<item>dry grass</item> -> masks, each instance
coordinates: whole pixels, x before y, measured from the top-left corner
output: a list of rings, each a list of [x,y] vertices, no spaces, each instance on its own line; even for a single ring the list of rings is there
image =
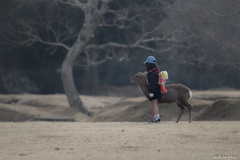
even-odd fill
[[[69,108],[67,100],[65,95],[61,94],[51,95],[37,95],[25,94],[23,95],[0,95],[0,108],[6,110],[15,111],[14,113],[24,114],[30,117],[34,116],[40,118],[73,118],[77,121],[85,122],[86,121],[148,121],[152,114],[152,112],[149,107],[149,104],[145,97],[129,98],[124,97],[94,96],[80,96],[84,103],[89,109],[92,112],[96,113],[93,118],[91,118],[73,109]],[[237,99],[240,99],[240,91],[236,90],[222,90],[220,91],[212,90],[207,91],[193,91],[193,97],[190,101],[193,107],[193,120],[211,120],[206,118],[207,116],[213,119],[219,120],[219,118],[215,118],[213,117],[220,116],[224,117],[225,116],[219,113],[212,115],[206,113],[213,113],[212,109],[213,110],[218,110],[219,103],[223,103],[222,108],[229,105],[227,104],[229,103],[221,101],[216,104],[214,104],[217,99],[228,98],[229,100],[224,101],[231,101],[234,103],[231,108],[231,114],[227,114],[222,120],[231,120],[230,117],[234,117],[237,121],[238,116],[233,116],[233,114],[238,113],[238,105]],[[161,104],[159,108],[160,114],[163,120],[171,121],[175,121],[179,114],[180,110],[175,104],[169,105]],[[186,109],[184,114],[180,120],[188,120],[188,110]],[[8,112],[4,112],[4,116],[8,114]],[[220,111],[225,111],[224,109]]]
[[[226,90],[221,90],[213,89],[215,90],[199,91],[193,91],[193,97],[194,99],[209,100],[214,100],[223,98],[240,99],[240,91],[238,90],[230,90],[224,89]]]
[[[77,121],[87,121],[91,118],[69,107],[67,100],[65,95],[61,94],[51,95],[37,95],[25,94],[23,95],[0,95],[0,104],[2,104],[0,108],[7,110],[15,111],[16,113],[23,114],[40,118],[73,118]],[[108,106],[114,103],[117,103],[123,98],[119,97],[104,97],[84,96],[80,96],[83,101],[87,108],[88,107],[91,112],[96,112],[100,110],[106,106]],[[3,114],[7,115],[4,117],[8,117],[6,112]],[[11,115],[8,116],[11,117]]]
[[[136,122],[145,122],[152,118],[152,111],[150,108],[149,101],[144,98],[138,98],[140,99],[136,102],[132,102],[131,99],[125,100],[114,105],[106,107],[95,114],[91,120],[90,118],[90,121],[95,122],[113,122],[117,121]],[[163,121],[176,121],[178,116],[180,113],[180,108],[175,104],[160,104],[159,106],[159,110],[161,117]],[[196,100],[194,99],[189,102],[193,105],[193,111],[192,116],[193,120],[201,113],[205,110],[212,105],[213,101],[205,100]],[[182,120],[188,120],[188,109],[186,109],[181,119]]]
[[[240,119],[240,99],[220,99],[218,100],[217,100],[209,107],[202,113],[197,116],[196,119],[197,120],[206,120],[223,121],[227,121],[225,120],[232,121],[239,121]]]
[[[218,91],[214,90],[210,90],[208,91],[193,91],[193,97],[190,101],[190,103],[193,107],[192,119],[195,121],[206,120],[240,120],[239,116],[240,108],[239,100],[240,98],[240,91],[236,90],[222,90]],[[152,112],[150,108],[149,103],[145,98],[143,98],[134,103],[130,99],[122,101],[117,104],[110,106],[106,107],[100,111],[96,113],[90,121],[97,122],[99,121],[104,122],[127,121],[134,122],[146,122],[151,118]],[[159,110],[160,114],[163,121],[175,121],[180,113],[179,107],[175,104],[159,104]],[[186,109],[181,119],[185,121],[188,120],[188,109]],[[226,113],[228,110],[229,114]],[[228,106],[231,105],[231,107]]]
[[[0,105],[0,122],[8,122],[23,121],[28,121],[33,119],[33,116],[28,114],[20,113],[16,111],[7,109],[7,107],[5,105],[1,104]]]

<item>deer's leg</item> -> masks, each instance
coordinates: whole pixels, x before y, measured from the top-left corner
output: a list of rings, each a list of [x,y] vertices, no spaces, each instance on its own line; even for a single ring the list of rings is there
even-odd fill
[[[192,120],[191,116],[192,110],[192,106],[186,101],[182,101],[181,103],[189,109],[189,122],[190,124]]]
[[[178,106],[180,107],[181,111],[179,116],[176,122],[177,123],[178,123],[181,117],[184,112],[185,108],[181,103],[177,103]]]

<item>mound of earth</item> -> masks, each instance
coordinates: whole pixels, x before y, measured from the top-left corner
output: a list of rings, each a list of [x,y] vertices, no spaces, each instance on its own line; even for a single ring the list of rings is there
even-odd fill
[[[240,99],[220,99],[215,101],[205,100],[198,100],[194,99],[189,102],[192,104],[192,120],[195,121],[226,121],[240,120]],[[112,106],[106,107],[94,115],[90,121],[97,122],[112,122],[117,121],[122,122],[120,121],[137,122],[145,122],[149,120],[153,114],[148,101],[146,100],[136,103],[131,103],[131,101],[124,101]],[[179,107],[175,104],[159,104],[159,111],[162,121],[176,121],[180,113]],[[187,108],[179,121],[188,121],[189,112]]]
[[[200,120],[198,121],[205,120],[222,121],[236,121],[240,120],[240,99],[221,99],[217,100],[201,114],[198,115],[195,120]]]
[[[21,95],[0,95],[0,105],[1,103],[3,109],[15,114],[22,115],[29,115],[33,119],[50,118],[61,119],[74,118],[78,120],[79,119],[83,121],[88,121],[89,117],[69,107],[65,95],[38,95],[25,94]],[[9,117],[4,121],[20,121],[9,114],[5,113],[7,112],[0,111],[2,115],[5,115],[5,117]]]
[[[12,110],[6,109],[6,107],[1,104],[0,107],[0,122],[9,122],[24,121],[28,121],[33,119],[33,116],[31,115],[26,114],[17,112],[18,111],[14,111]]]
[[[0,95],[0,121],[15,121],[30,120],[27,118],[22,118],[20,119],[15,117],[27,115],[32,119],[39,120],[48,120],[52,119],[54,121],[58,120],[65,121],[72,120],[84,122],[89,120],[91,118],[84,114],[72,108],[70,108],[66,97],[64,94],[46,95],[21,94],[23,95]],[[81,98],[84,104],[89,110],[91,112],[96,112],[100,110],[104,107],[117,103],[123,98],[121,97],[114,97],[88,96],[80,95]],[[15,114],[15,116],[11,115]]]
[[[149,120],[153,114],[148,101],[147,101],[146,97],[139,97],[135,98],[100,96],[88,96],[80,95],[81,98],[84,104],[90,111],[95,113],[92,118],[74,109],[70,108],[67,100],[65,94],[45,95],[38,95],[25,94],[21,95],[0,95],[0,121],[18,121],[31,120],[33,116],[36,119],[64,119],[64,121],[68,118],[72,120],[84,122],[88,121],[99,122],[127,121],[132,122],[145,122]],[[222,92],[212,91],[193,91],[193,99],[189,100],[193,107],[192,119],[193,121],[212,120],[240,120],[239,116],[240,110],[240,104],[239,91],[226,91]],[[180,108],[175,104],[159,104],[159,112],[163,121],[176,121],[180,113]],[[180,121],[188,120],[188,109],[186,109]],[[219,99],[227,96],[227,99]]]
[[[146,98],[134,103],[130,100],[126,100],[114,105],[107,107],[106,107],[94,115],[92,119],[90,119],[90,121],[97,122],[111,122],[118,121],[139,122],[145,122],[149,120],[153,114],[148,100],[147,101]],[[180,113],[180,108],[175,104],[160,104],[159,107],[159,112],[162,119],[162,120],[167,121],[176,121]],[[197,115],[200,113],[204,112],[212,103],[212,101],[202,100],[191,100],[191,102],[190,102],[193,106],[192,115],[193,121]],[[188,118],[189,112],[187,108],[182,116],[181,120],[188,120]]]

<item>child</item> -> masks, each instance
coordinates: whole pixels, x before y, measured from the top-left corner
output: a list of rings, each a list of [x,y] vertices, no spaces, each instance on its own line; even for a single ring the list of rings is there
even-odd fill
[[[159,80],[159,75],[160,71],[159,68],[156,63],[156,59],[152,56],[148,56],[145,62],[146,66],[146,69],[148,73],[148,89],[150,93],[149,96],[150,105],[154,113],[152,120],[148,121],[148,123],[157,123],[161,121],[158,111],[158,100],[161,99],[162,95],[162,93],[160,91],[160,86],[158,82]]]

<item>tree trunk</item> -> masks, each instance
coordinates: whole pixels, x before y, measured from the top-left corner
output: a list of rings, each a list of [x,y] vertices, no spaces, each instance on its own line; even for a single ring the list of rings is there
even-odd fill
[[[84,23],[76,41],[69,51],[68,52],[63,62],[62,67],[62,71],[61,75],[64,88],[70,107],[78,110],[85,114],[89,114],[88,110],[84,105],[82,101],[79,96],[79,94],[75,86],[72,72],[74,63],[77,58],[84,50],[85,45],[87,44],[95,29],[98,23],[98,19],[96,19],[97,9],[97,3],[95,3],[99,1],[90,0],[89,3],[89,7],[83,9],[85,17],[84,22]],[[95,9],[93,8],[96,7]]]
[[[81,99],[80,99],[78,91],[76,89],[74,81],[72,72],[74,63],[76,59],[80,53],[81,49],[83,46],[83,44],[76,42],[74,45],[67,54],[63,62],[62,67],[62,72],[61,77],[62,75],[62,80],[66,96],[67,96],[68,101],[71,108],[74,108],[86,114],[88,114],[88,110],[84,105]],[[82,46],[77,46],[80,45]]]
[[[89,114],[88,110],[84,105],[75,86],[72,72],[74,63],[77,58],[84,50],[85,46],[88,42],[99,22],[100,17],[104,15],[106,12],[108,8],[107,7],[108,2],[102,2],[102,5],[100,10],[98,10],[98,0],[89,0],[88,3],[87,7],[83,7],[82,9],[84,13],[84,22],[80,32],[76,41],[72,47],[71,47],[66,56],[63,62],[62,67],[62,72],[61,74],[64,88],[70,107],[73,108],[77,109],[86,114]]]

